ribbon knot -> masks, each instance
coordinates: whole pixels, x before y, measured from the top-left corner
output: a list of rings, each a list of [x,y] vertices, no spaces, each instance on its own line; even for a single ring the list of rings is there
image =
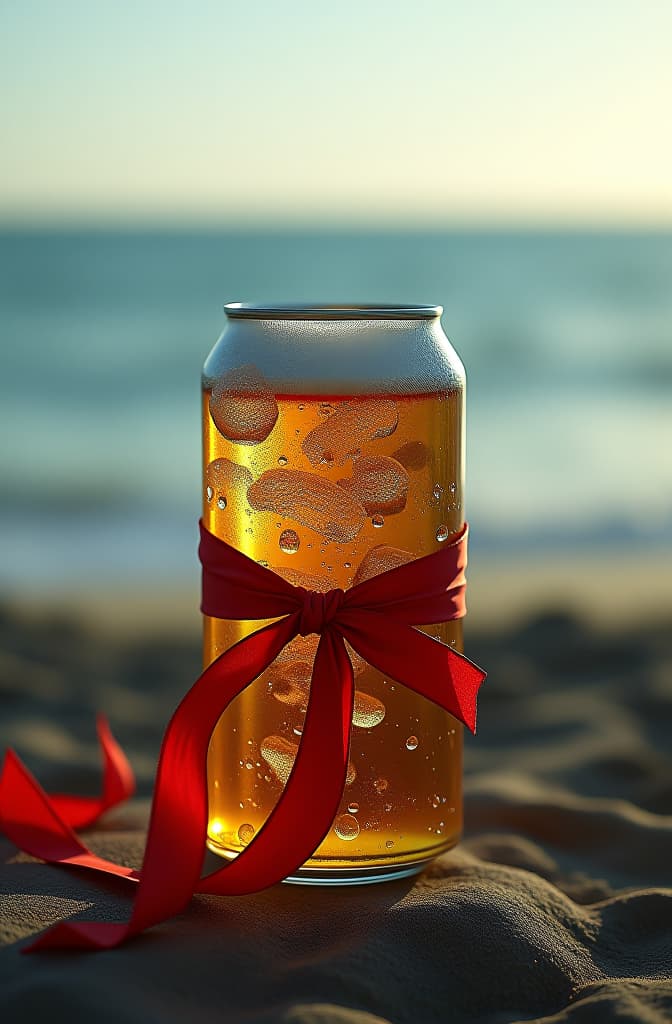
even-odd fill
[[[339,588],[333,589],[325,593],[309,590],[302,588],[297,588],[302,593],[303,601],[301,609],[299,625],[299,632],[302,637],[313,633],[320,634],[323,630],[335,617],[343,603],[344,591]]]

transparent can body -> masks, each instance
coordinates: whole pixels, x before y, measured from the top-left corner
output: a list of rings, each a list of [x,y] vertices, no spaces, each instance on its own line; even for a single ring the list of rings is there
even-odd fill
[[[464,448],[464,369],[441,329],[438,307],[269,308],[229,306],[227,327],[205,364],[203,379],[203,516],[210,531],[295,584],[314,589],[347,588],[368,577],[440,548],[463,524]],[[313,857],[300,869],[296,881],[351,882],[397,877],[414,871],[458,841],[462,825],[462,726],[449,714],[376,670],[352,653],[356,689],[347,783],[334,824]],[[208,844],[215,853],[234,858],[262,826],[276,802],[291,769],[301,733],[317,636],[297,637],[273,664],[224,713],[213,736],[208,757],[209,813]],[[204,617],[204,664],[264,623],[235,622]],[[461,621],[427,627],[426,632],[462,651]]]

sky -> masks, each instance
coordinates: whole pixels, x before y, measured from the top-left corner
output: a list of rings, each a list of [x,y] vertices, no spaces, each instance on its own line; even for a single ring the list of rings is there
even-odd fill
[[[0,7],[0,94],[3,152],[0,170],[0,222],[85,221],[175,221],[215,223],[381,223],[528,222],[672,225],[672,60],[672,4],[656,0],[567,0],[563,3],[534,0],[343,0],[327,5],[311,0],[248,0],[234,4],[221,0],[6,0]]]

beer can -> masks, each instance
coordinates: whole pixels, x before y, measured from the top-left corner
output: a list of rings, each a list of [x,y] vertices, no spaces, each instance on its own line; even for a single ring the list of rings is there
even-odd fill
[[[205,363],[202,381],[203,449],[203,519],[209,531],[293,584],[322,592],[351,586],[441,548],[463,527],[465,372],[442,329],[440,305],[267,306],[232,303],[226,306],[227,325]],[[341,803],[329,832],[293,881],[343,883],[382,880],[412,874],[458,841],[462,825],[462,726],[449,713],[377,671],[350,649],[356,683],[348,771]],[[293,767],[301,735],[318,635],[297,636],[220,717],[208,754],[209,848],[232,859],[251,841],[271,813]],[[206,664],[264,623],[204,618],[204,660]],[[425,627],[425,632],[462,651],[462,620]]]

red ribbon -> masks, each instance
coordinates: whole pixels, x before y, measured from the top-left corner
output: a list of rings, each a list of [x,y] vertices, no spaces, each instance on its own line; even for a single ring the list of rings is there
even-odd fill
[[[63,921],[47,931],[23,951],[71,947],[90,950],[115,947],[136,934],[182,911],[194,893],[239,895],[263,889],[294,873],[317,849],[330,828],[341,801],[347,770],[354,693],[353,672],[344,641],[377,670],[444,708],[475,731],[477,691],[486,674],[452,648],[414,628],[461,618],[465,613],[467,529],[439,551],[369,579],[344,592],[338,589],[322,594],[295,587],[214,536],[201,524],[200,556],[203,567],[203,613],[213,617],[238,620],[277,619],[224,651],[201,675],[175,711],[162,741],[142,870],[138,872],[95,856],[78,838],[72,828],[90,825],[99,814],[133,792],[132,772],[103,719],[97,726],[105,763],[103,796],[97,799],[47,795],[14,753],[8,750],[0,781],[0,827],[17,846],[42,860],[105,872],[138,884],[132,915],[127,923]],[[206,766],[209,740],[220,717],[232,700],[268,667],[289,640],[310,633],[320,634],[299,750],[285,788],[266,822],[240,854],[206,877],[200,878],[208,816]]]

